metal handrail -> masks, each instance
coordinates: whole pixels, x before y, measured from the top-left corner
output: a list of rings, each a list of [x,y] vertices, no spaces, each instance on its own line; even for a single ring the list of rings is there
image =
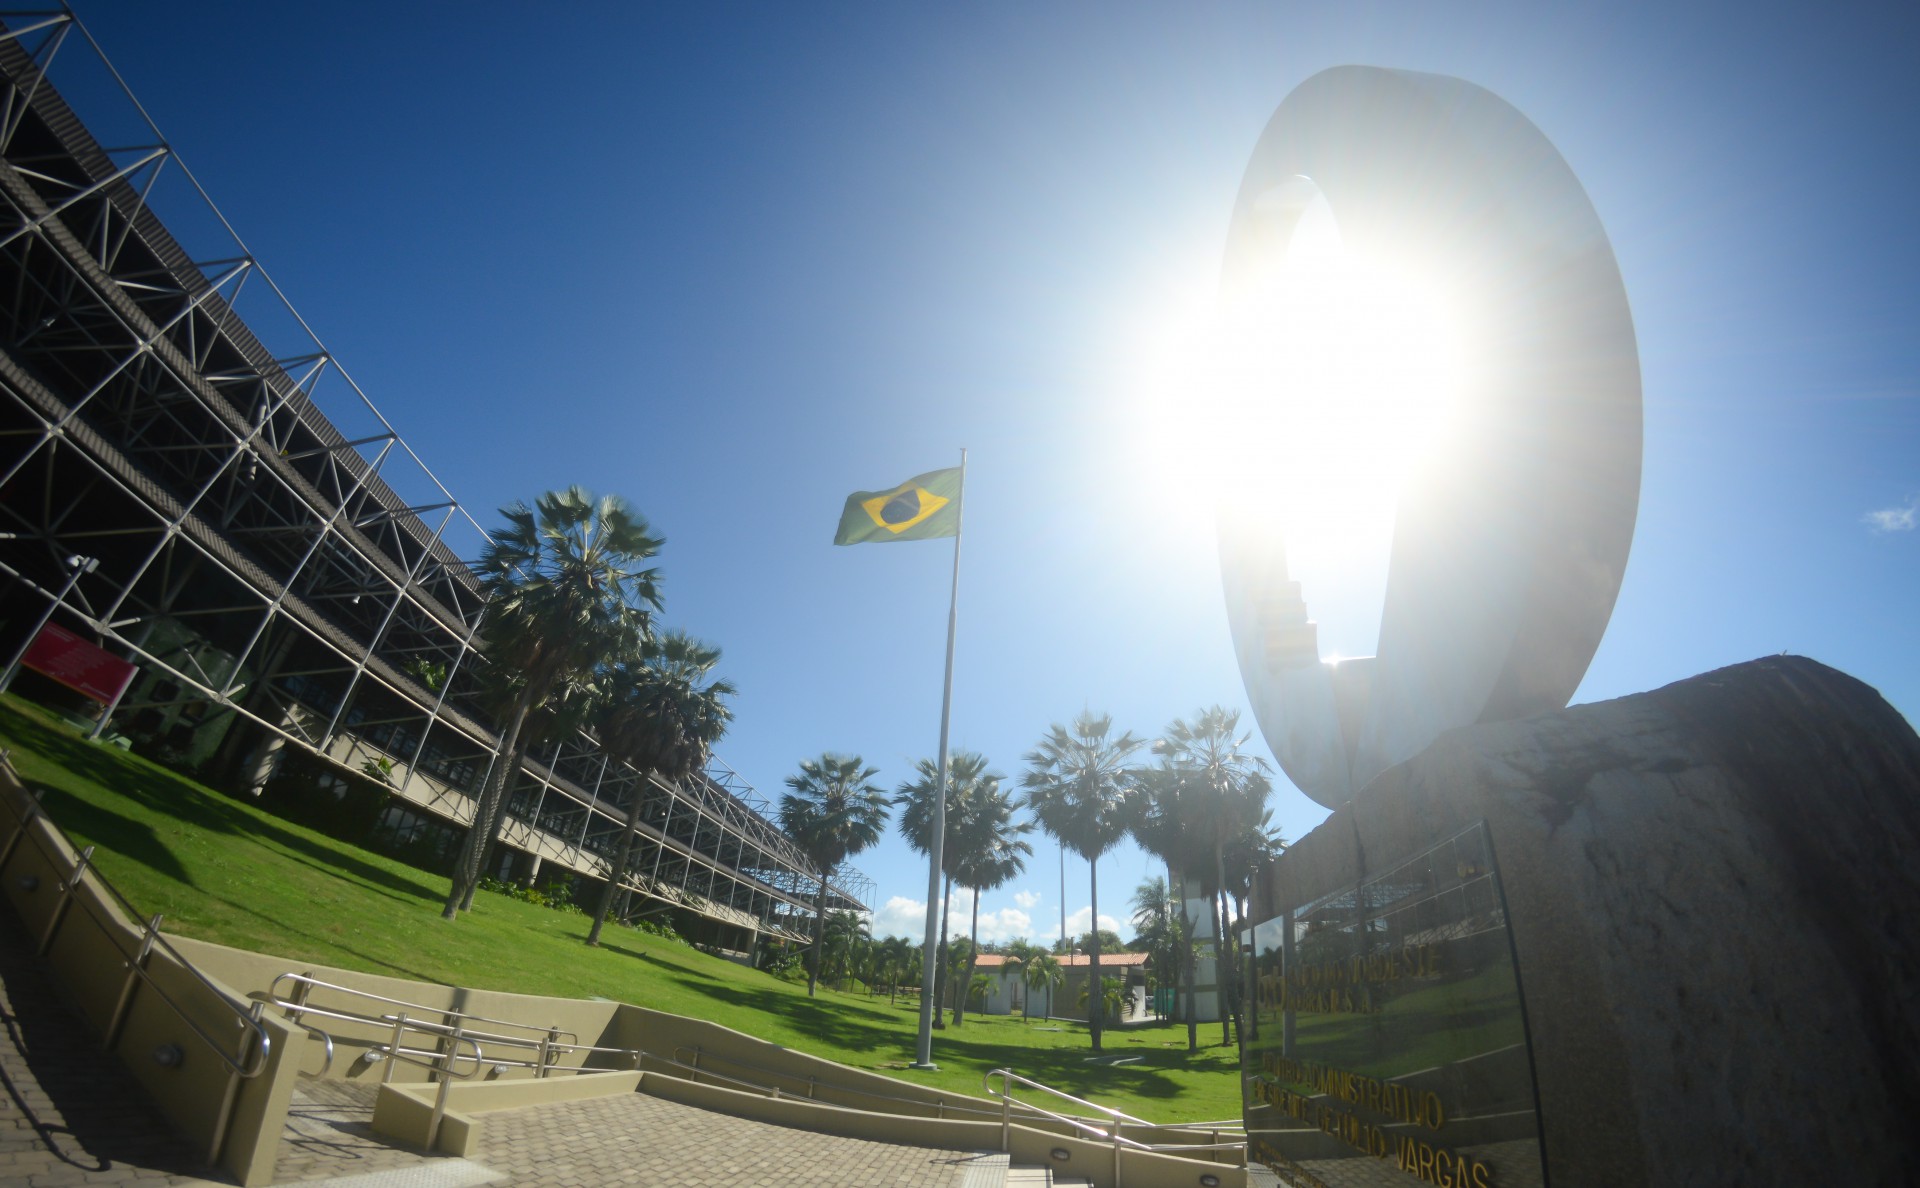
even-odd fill
[[[1130,1123],[1139,1128],[1154,1130],[1183,1128],[1178,1124],[1148,1124],[1120,1111],[1098,1105],[1015,1073],[1010,1069],[1000,1067],[983,1076],[983,1090],[1000,1097],[1002,1104],[1002,1151],[1011,1152],[1012,1107],[1017,1104],[1030,1111],[1066,1124],[1111,1143],[1113,1166],[1113,1188],[1122,1188],[1123,1151],[1130,1149],[1147,1153],[1162,1152],[1172,1153],[1244,1149],[1244,1142],[1186,1143],[1151,1144],[1123,1135],[1122,1127]],[[1104,1130],[1098,1125],[1025,1102],[1016,1102],[1011,1094],[1014,1082],[1109,1116],[1109,1124]],[[1001,1088],[996,1094],[992,1084],[994,1077],[1001,1077]]]
[[[296,1020],[292,1024],[300,1027],[312,1037],[322,1042],[324,1046],[324,1057],[320,1069],[312,1075],[323,1078],[331,1068],[335,1058],[335,1046],[333,1038],[328,1032]]]
[[[305,1009],[306,1015],[345,1021],[375,1024],[390,1027],[396,1018],[405,1017],[403,1013],[377,1016],[367,1016],[332,1011],[325,1008],[311,1007]],[[460,1039],[478,1044],[480,1037],[462,1033],[451,1027],[409,1019],[408,1030],[452,1038],[457,1035]],[[324,1038],[329,1052],[328,1061],[330,1066],[333,1043],[331,1033],[302,1020],[294,1020],[295,1025],[303,1027],[312,1035]],[[439,1050],[417,1049],[403,1049],[404,1054],[410,1056],[436,1057],[442,1054]],[[374,1053],[386,1053],[389,1046],[373,1041],[367,1051]],[[284,1002],[270,1001],[268,1005],[286,1007]],[[325,1074],[324,1066],[319,1075]],[[382,1058],[377,1054],[373,1059]]]
[[[401,1008],[403,1014],[416,1010],[438,1015],[442,1021],[437,1022],[408,1015],[408,1030],[447,1038],[458,1037],[498,1047],[531,1050],[536,1054],[526,1059],[497,1056],[484,1060],[492,1069],[531,1068],[543,1079],[550,1071],[579,1072],[605,1071],[556,1063],[561,1055],[577,1053],[602,1053],[630,1058],[637,1068],[647,1054],[644,1050],[579,1044],[577,1033],[474,1014],[456,1009],[409,1002],[344,985],[322,981],[306,974],[288,972],[276,978],[262,997],[264,1002],[283,1011],[298,1026],[305,1016],[385,1027],[396,1017],[391,1011],[374,1014],[314,1005],[307,995],[318,988]],[[540,1033],[537,1038],[468,1029],[469,1021]],[[295,992],[291,997],[278,992],[282,983],[291,983]],[[369,1054],[381,1050],[377,1044],[369,1048]]]
[[[674,1064],[701,1072],[707,1072],[698,1066],[701,1058],[717,1059],[736,1067],[779,1076],[798,1076],[792,1073],[715,1053],[707,1053],[703,1047],[696,1045],[680,1045],[674,1049]],[[924,1106],[930,1103],[921,1099],[889,1094],[832,1083],[825,1086],[841,1093],[912,1105]],[[937,1118],[945,1118],[954,1113],[979,1115],[991,1117],[995,1111],[967,1105],[950,1105],[944,1096],[937,1096],[934,1103]],[[809,1077],[808,1098],[814,1099],[819,1085],[817,1078]],[[693,1062],[689,1064],[679,1059],[682,1053],[690,1053],[694,1056]],[[720,1077],[725,1074],[708,1074]]]
[[[206,1161],[217,1162],[229,1128],[240,1081],[259,1077],[271,1059],[272,1038],[261,1021],[262,1004],[245,1002],[211,980],[160,932],[162,913],[147,918],[136,953],[121,959],[127,974],[104,1036],[109,1049],[117,1042],[132,1004],[136,986],[145,986],[228,1068],[228,1081],[209,1141]],[[86,877],[132,920],[141,916],[125,895],[90,864],[95,846],[76,847],[64,830],[45,812],[37,789],[11,834],[0,848],[0,869],[10,861],[23,840],[31,838],[42,859],[57,867],[64,857],[50,852],[29,826],[37,819],[44,820],[54,836],[76,855],[71,872],[56,884],[59,896],[37,946],[36,956],[49,954],[75,897],[73,893]],[[157,948],[230,1010],[243,1034],[233,1056],[225,1045],[197,1021],[149,972],[148,961]],[[83,897],[80,903],[106,936],[113,936],[113,921],[103,919]],[[25,783],[12,763],[9,750],[0,749],[0,762],[24,792]]]
[[[414,1010],[438,1014],[447,1019],[459,1018],[463,1020],[549,1034],[555,1037],[567,1036],[577,1041],[577,1033],[510,1020],[487,1017],[461,1010],[405,1001],[353,987],[322,981],[309,975],[290,971],[277,976],[266,991],[267,998],[289,1011],[291,1019],[311,1009],[305,1005],[307,995],[316,989],[335,991],[410,1011]],[[294,984],[297,994],[291,1003],[285,1002],[278,989],[284,981]],[[494,1035],[487,1038],[514,1043],[518,1037]],[[466,1034],[484,1034],[470,1031]]]
[[[404,1034],[409,1027],[407,1016],[403,1012],[391,1017],[393,1028],[391,1042],[383,1046],[387,1067],[383,1070],[381,1084],[390,1083],[394,1066],[399,1062],[426,1068],[439,1079],[424,1146],[429,1149],[433,1147],[445,1114],[446,1104],[453,1082],[473,1078],[482,1068],[483,1055],[479,1044],[470,1037],[454,1033],[444,1052],[424,1052],[406,1049],[403,1045]],[[464,1072],[456,1071],[462,1042],[472,1047],[472,1066]]]
[[[698,1049],[696,1049],[696,1063],[689,1064],[680,1060],[676,1057],[667,1057],[652,1053],[644,1053],[657,1061],[686,1070],[690,1073],[689,1079],[690,1083],[698,1084],[700,1076],[704,1075],[714,1080],[723,1081],[748,1089],[764,1093],[775,1099],[780,1099],[779,1087],[760,1084],[703,1069],[698,1066],[697,1061]],[[684,1046],[675,1052],[685,1050]]]

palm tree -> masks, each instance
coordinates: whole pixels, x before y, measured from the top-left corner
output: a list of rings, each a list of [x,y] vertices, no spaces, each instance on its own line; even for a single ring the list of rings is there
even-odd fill
[[[898,977],[899,984],[916,990],[921,986],[924,960],[924,950],[923,943],[913,941],[909,938],[900,938],[908,944],[908,952]]]
[[[1128,732],[1111,738],[1112,717],[1084,712],[1074,720],[1071,731],[1056,723],[1026,759],[1030,768],[1020,777],[1030,809],[1046,831],[1089,862],[1093,939],[1090,954],[1089,984],[1099,977],[1100,939],[1098,933],[1097,860],[1127,832],[1130,782],[1126,760],[1142,744]],[[1101,1051],[1101,1012],[1095,1002],[1088,1009],[1093,1051]]]
[[[646,521],[617,496],[594,497],[579,487],[541,495],[532,510],[519,502],[501,510],[507,526],[491,538],[476,566],[487,603],[484,636],[491,674],[521,682],[508,711],[496,763],[477,800],[475,820],[456,865],[444,918],[453,919],[477,878],[502,817],[500,807],[525,750],[520,736],[530,714],[568,677],[589,672],[608,654],[624,654],[650,633],[649,608],[659,610],[658,571],[639,565],[659,552],[664,539],[650,535]]]
[[[981,893],[1002,886],[1022,871],[1033,847],[1021,837],[1033,829],[1031,822],[1013,820],[1014,802],[1010,792],[1002,790],[998,775],[983,775],[963,792],[961,804],[962,825],[957,837],[958,849],[954,864],[957,881],[972,892],[971,941],[963,985],[971,987],[978,948],[979,901]],[[955,1003],[954,1024],[959,1027],[964,1021],[964,995]]]
[[[1217,899],[1214,941],[1217,979],[1237,1008],[1238,996],[1229,989],[1237,985],[1232,968],[1233,946],[1226,942],[1232,916],[1226,902],[1228,886],[1225,867],[1225,849],[1230,839],[1259,821],[1271,788],[1270,767],[1263,758],[1242,750],[1251,735],[1238,733],[1238,712],[1215,706],[1200,711],[1192,724],[1176,718],[1152,748],[1163,760],[1162,771],[1179,786],[1179,798],[1190,807],[1210,850],[1214,869],[1213,893]],[[1222,1010],[1223,1043],[1233,1042],[1228,1029],[1232,1011]]]
[[[976,999],[980,1002],[979,1010],[984,1011],[986,1007],[986,1001],[992,990],[993,980],[988,974],[979,973],[970,975],[967,983],[968,989],[966,996],[967,1000],[971,1001]],[[956,1025],[959,1017],[956,1013]]]
[[[890,936],[880,943],[878,956],[880,966],[888,980],[890,1004],[895,1001],[897,990],[902,972],[908,967],[915,946],[907,937]]]
[[[1150,954],[1157,986],[1171,986],[1177,982],[1180,967],[1178,957],[1181,938],[1181,923],[1168,882],[1159,876],[1153,876],[1139,883],[1131,900],[1132,920],[1137,931],[1136,946],[1144,945]]]
[[[965,825],[964,813],[974,802],[968,793],[983,780],[992,780],[997,788],[1001,776],[988,773],[988,759],[978,752],[960,751],[951,756],[948,770],[941,864],[944,890],[941,899],[941,923],[937,949],[936,980],[932,1027],[944,1029],[943,1007],[948,946],[948,910],[957,873],[957,858],[961,849],[960,834]],[[917,778],[900,785],[892,802],[902,809],[898,827],[913,851],[930,855],[939,775],[936,761],[924,758],[916,763]]]
[[[869,919],[851,910],[837,910],[829,913],[823,929],[823,964],[829,975],[829,982],[840,983],[842,989],[848,976],[858,976],[859,964],[865,945],[871,941]]]
[[[961,937],[954,940],[948,952],[944,970],[946,976],[945,981],[951,1001],[948,1005],[952,1006],[964,995],[966,986],[965,975],[973,956],[973,945],[967,937]]]
[[[483,838],[479,870],[488,870],[486,859],[498,843],[513,788],[528,752],[554,739],[567,737],[589,726],[604,693],[598,671],[581,671],[562,674],[544,700],[528,711],[512,754],[497,755],[485,778],[489,782],[497,772],[504,773],[504,782],[488,816],[482,820],[478,810],[469,831],[469,841]],[[479,694],[483,705],[503,718],[513,711],[526,681],[521,674],[495,672]],[[470,911],[479,880],[477,876],[466,884],[458,910]]]
[[[1023,937],[1006,943],[1004,948],[1010,963],[1017,962],[1021,967],[1021,977],[1023,981],[1034,956],[1045,950]],[[1023,1016],[1030,1020],[1031,1010],[1031,994],[1023,995]]]
[[[888,798],[871,780],[879,770],[863,766],[862,758],[825,753],[816,760],[802,760],[799,773],[785,778],[790,792],[782,797],[779,823],[816,867],[819,887],[816,904],[815,935],[809,971],[809,997],[815,996],[820,969],[822,930],[825,924],[828,876],[846,859],[876,843],[884,830],[888,815]]]
[[[1048,1017],[1051,1019],[1052,992],[1064,982],[1065,972],[1058,957],[1042,950],[1034,953],[1026,963],[1022,976],[1029,990],[1029,1003],[1033,992],[1043,987],[1048,991]]]
[[[1175,871],[1180,871],[1178,889],[1169,892],[1178,905],[1177,922],[1182,939],[1176,953],[1185,1008],[1189,1052],[1198,1052],[1195,982],[1195,921],[1188,912],[1191,899],[1186,890],[1186,874],[1201,867],[1210,852],[1198,817],[1200,790],[1188,786],[1169,755],[1162,754],[1156,767],[1135,770],[1131,831],[1142,848],[1161,858],[1167,867],[1169,888],[1175,887]]]
[[[630,764],[641,773],[629,805],[625,830],[585,943],[597,947],[607,917],[625,878],[644,807],[649,777],[673,784],[701,770],[732,716],[723,699],[736,693],[729,681],[706,679],[721,657],[720,650],[679,632],[670,632],[646,644],[632,662],[610,664],[604,672],[597,733],[604,748],[614,758]]]
[[[1247,916],[1254,881],[1271,866],[1288,844],[1279,827],[1273,824],[1271,809],[1263,809],[1257,822],[1242,827],[1228,838],[1223,849],[1224,869],[1228,892],[1241,927],[1248,927]],[[1241,1012],[1250,1037],[1257,1038],[1259,1018],[1257,1009]],[[1236,998],[1247,988],[1242,982],[1235,982]]]
[[[1132,1000],[1126,993],[1124,979],[1117,977],[1104,977],[1100,979],[1101,993],[1100,1007],[1103,1014],[1111,1014],[1123,1017],[1131,1016]],[[1093,982],[1090,977],[1088,982],[1081,987],[1079,997],[1080,1005],[1089,1005],[1089,988]]]

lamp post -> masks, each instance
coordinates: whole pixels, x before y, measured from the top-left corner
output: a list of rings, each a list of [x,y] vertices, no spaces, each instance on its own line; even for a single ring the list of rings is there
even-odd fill
[[[70,554],[65,559],[65,563],[73,572],[36,623],[27,634],[0,677],[0,692],[6,691],[15,677],[27,651],[40,633],[83,575],[93,572],[99,564],[98,559],[78,554]]]

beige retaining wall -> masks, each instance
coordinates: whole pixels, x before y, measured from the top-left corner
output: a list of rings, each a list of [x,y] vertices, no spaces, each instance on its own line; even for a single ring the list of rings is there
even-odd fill
[[[440,1023],[440,1012],[457,1011],[526,1025],[518,1028],[476,1023],[474,1029],[522,1036],[537,1042],[542,1029],[553,1028],[563,1042],[605,1047],[619,1003],[471,989],[352,971],[178,937],[173,942],[193,963],[228,985],[242,987],[249,996],[264,1000],[282,974],[292,973],[425,1009],[417,1010],[371,1002],[357,995],[322,988],[312,990],[306,1004],[317,1010],[305,1018],[334,1037],[336,1051],[328,1079],[381,1080],[384,1068],[363,1058],[370,1047],[391,1040],[391,1027],[326,1018],[317,1012],[326,1008],[359,1015],[404,1012],[418,1021]],[[401,1062],[392,1071],[390,1080],[427,1081],[428,1070]],[[558,1069],[588,1066],[588,1053],[563,1053],[554,1059]],[[513,1068],[487,1073],[488,1079],[534,1077],[534,1069]],[[492,1054],[505,1059],[530,1059],[533,1053],[496,1046]],[[323,1056],[318,1050],[308,1052],[303,1071],[318,1075]],[[290,998],[293,982],[281,982],[277,994]],[[482,1040],[483,1057],[490,1053]]]
[[[9,764],[0,765],[0,890],[31,936],[39,939],[52,974],[78,1015],[108,1042],[100,1058],[120,1061],[174,1127],[214,1162],[248,1186],[269,1183],[296,1075],[309,1042],[305,1033],[268,1014],[258,1020],[265,1037],[265,1054],[234,1008],[245,999],[216,977],[203,982],[161,945],[142,956],[145,929],[122,910],[92,869],[76,870],[79,857],[25,791]],[[246,1078],[234,1074],[233,1064],[254,1073]]]

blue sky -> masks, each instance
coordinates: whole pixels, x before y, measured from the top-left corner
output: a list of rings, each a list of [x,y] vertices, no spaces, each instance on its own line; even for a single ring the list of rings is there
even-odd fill
[[[1920,17],[1911,6],[1425,4],[1091,5],[155,5],[101,2],[79,11],[153,116],[319,335],[474,515],[568,482],[627,495],[664,533],[668,621],[720,644],[741,697],[723,756],[771,798],[799,758],[828,749],[864,754],[890,788],[936,748],[949,555],[943,543],[835,550],[829,543],[844,496],[971,456],[953,735],[1010,774],[1049,723],[1092,707],[1144,736],[1208,703],[1244,704],[1220,599],[1213,533],[1167,471],[1148,414],[1168,336],[1210,301],[1235,190],[1259,131],[1288,90],[1321,68],[1353,62],[1450,73],[1492,89],[1542,127],[1584,183],[1615,245],[1639,335],[1647,410],[1640,525],[1613,623],[1576,701],[1617,697],[1761,654],[1800,652],[1862,677],[1913,719],[1920,708],[1920,333]],[[1055,852],[1046,841],[1030,875],[983,899],[990,935],[1055,934],[1061,905]],[[904,931],[926,889],[925,866],[894,835],[856,862],[878,881],[882,930]],[[1101,863],[1102,912],[1117,917],[1150,863],[1130,848]],[[1325,814],[1280,780],[1274,816],[1297,838]],[[1067,868],[1067,912],[1087,907],[1086,864]]]

